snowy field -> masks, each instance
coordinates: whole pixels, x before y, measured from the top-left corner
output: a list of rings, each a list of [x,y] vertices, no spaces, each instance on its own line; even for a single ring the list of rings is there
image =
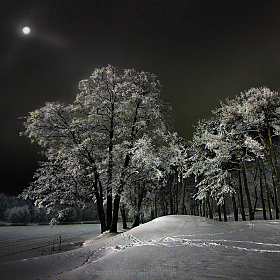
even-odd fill
[[[9,260],[13,261],[25,259],[32,257],[38,257],[42,255],[55,254],[60,250],[61,251],[69,250],[80,246],[85,240],[96,237],[100,234],[100,224],[77,224],[75,225],[62,225],[52,226],[48,225],[40,226],[8,226],[0,227],[0,258],[1,262]]]
[[[0,266],[2,279],[84,279],[199,279],[280,279],[280,221],[274,221],[233,222],[223,223],[199,217],[189,216],[166,216],[154,220],[131,230],[115,235],[106,233],[94,239],[88,240],[80,247],[66,252],[44,255],[22,259],[18,257],[13,260],[2,256]],[[11,234],[6,236],[14,240],[20,237],[11,226]],[[39,237],[42,232],[36,235],[35,230],[32,236],[24,231],[26,240]],[[82,228],[79,230],[72,226],[77,235],[82,234]],[[10,245],[7,241],[7,250]],[[5,242],[2,235],[1,241]],[[83,227],[92,225],[80,225]]]

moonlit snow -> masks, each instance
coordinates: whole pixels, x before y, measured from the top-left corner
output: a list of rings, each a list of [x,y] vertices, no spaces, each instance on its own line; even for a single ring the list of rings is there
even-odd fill
[[[247,279],[279,279],[280,243],[279,233],[280,229],[279,220],[266,221],[229,222],[225,223],[194,216],[164,216],[135,228],[116,235],[105,233],[93,239],[85,241],[82,247],[65,252],[49,255],[30,258],[5,261],[3,257],[0,267],[2,276],[6,279],[94,279]]]

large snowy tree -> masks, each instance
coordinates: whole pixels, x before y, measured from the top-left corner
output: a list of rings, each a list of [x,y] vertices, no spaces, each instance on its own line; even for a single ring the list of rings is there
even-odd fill
[[[167,130],[166,118],[171,108],[163,102],[160,97],[161,86],[156,76],[146,72],[138,72],[133,69],[127,69],[120,73],[111,65],[100,69],[96,69],[89,78],[80,82],[79,87],[80,91],[73,104],[67,105],[59,103],[48,103],[43,107],[30,113],[24,124],[26,128],[24,134],[43,148],[45,155],[50,163],[49,166],[59,166],[74,178],[73,183],[82,188],[91,188],[97,202],[102,231],[110,227],[113,232],[117,230],[117,225],[119,205],[125,184],[136,170],[130,168],[132,158],[135,147],[143,137],[148,136],[155,142],[159,142]],[[37,182],[42,181],[37,178],[25,194],[26,198],[29,194],[34,198],[35,189],[39,186]],[[104,197],[106,197],[107,209],[107,221],[103,210]],[[114,194],[114,209],[112,209],[112,198]],[[52,172],[48,172],[49,176],[57,176]],[[45,164],[44,169],[49,168]],[[51,201],[51,193],[49,197]]]

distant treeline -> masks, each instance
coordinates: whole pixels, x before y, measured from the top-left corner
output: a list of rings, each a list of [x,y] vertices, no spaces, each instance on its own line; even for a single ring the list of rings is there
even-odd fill
[[[64,214],[62,222],[94,221],[98,220],[98,216],[96,206],[92,201],[84,204],[86,205],[83,208],[74,206],[57,205],[54,209],[58,208],[57,211],[50,211],[45,207],[38,207],[33,204],[30,200],[24,200],[21,198],[0,193],[0,221],[4,222],[25,224],[28,223],[49,223],[60,209]]]

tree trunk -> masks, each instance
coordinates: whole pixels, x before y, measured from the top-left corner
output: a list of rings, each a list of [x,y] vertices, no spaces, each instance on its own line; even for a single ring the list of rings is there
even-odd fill
[[[110,138],[109,147],[109,153],[108,168],[108,172],[107,191],[107,212],[106,210],[107,218],[107,226],[110,227],[112,220],[112,210],[113,212],[112,205],[112,182],[113,164],[113,136],[114,132],[113,128],[113,124],[111,124]]]
[[[101,232],[102,234],[105,230],[106,232],[106,222],[105,215],[103,207],[103,204],[100,198],[100,196],[98,192],[97,191],[93,192],[95,193],[95,197],[97,202],[97,207],[99,219],[101,226]]]
[[[124,180],[125,175],[124,170],[121,175],[120,184],[118,188],[119,193],[116,194],[114,200],[114,206],[112,220],[110,228],[110,232],[117,232],[118,215],[119,211],[120,198],[121,198],[120,194],[123,190],[123,188],[125,184],[125,178]],[[128,153],[125,158],[124,169],[125,170],[126,170],[129,164],[130,159],[130,155]]]
[[[199,216],[200,214],[200,207],[198,202],[197,201],[196,199],[195,202],[196,214],[194,215]]]
[[[178,180],[179,182],[178,177],[179,173],[177,172],[175,172],[176,183],[176,187],[175,200],[176,201],[175,208],[175,214],[178,214],[179,210],[179,200],[178,196],[179,192],[179,184]]]
[[[168,215],[168,201],[164,201],[164,216]]]
[[[107,226],[106,228],[105,214],[103,210],[102,212],[101,206],[100,208],[99,203],[97,203],[98,209],[98,213],[99,219],[101,226],[101,232],[102,234],[105,230],[106,232]]]
[[[222,207],[223,205],[223,207],[224,221],[227,222],[227,215],[225,201],[225,197],[224,199]]]
[[[263,189],[262,172],[263,174],[262,169],[259,161],[258,159],[258,164],[260,176],[259,178],[260,182],[260,193],[262,206],[263,218],[265,220],[267,220],[266,211],[265,202]]]
[[[277,197],[277,192],[275,184],[273,185],[274,199],[275,211],[276,219],[279,219],[279,211]]]
[[[137,101],[134,115],[130,134],[130,139],[131,143],[129,147],[129,150],[125,157],[125,163],[124,161],[123,171],[121,175],[119,189],[118,187],[118,192],[115,196],[114,201],[114,206],[112,220],[110,230],[110,232],[117,232],[118,215],[119,209],[119,205],[122,191],[125,184],[125,171],[126,171],[130,161],[131,153],[131,149],[133,148],[133,144],[135,141],[137,132],[136,129],[136,124],[138,116],[138,112],[141,102],[142,101]]]
[[[138,213],[139,214],[135,214],[134,220],[132,226],[132,228],[139,226],[140,222],[140,214]]]
[[[126,213],[124,204],[122,204],[120,208],[120,210],[122,218],[123,225],[123,229],[127,229],[128,228],[127,226]]]
[[[118,217],[119,210],[120,198],[121,198],[119,194],[116,194],[114,200],[114,205],[112,221],[110,228],[110,232],[113,233],[117,233],[117,229]]]
[[[169,185],[170,193],[170,214],[172,215],[174,214],[174,210],[173,195],[173,186],[171,181]]]
[[[271,221],[273,219],[271,207],[269,195],[269,192],[268,185],[266,185],[266,189],[267,197],[268,206],[270,218]]]
[[[262,206],[263,214],[263,219],[266,220],[267,220],[266,212],[265,201],[263,191],[263,187],[261,179],[260,179],[261,197]]]
[[[268,157],[268,160],[270,165],[272,178],[273,185],[274,199],[275,197],[274,202],[276,215],[276,219],[279,219],[279,211],[277,199],[277,193],[276,188],[277,182],[276,182],[277,180],[275,172],[271,158]]]
[[[111,191],[112,191],[110,187],[110,190],[106,190],[110,193],[107,194],[107,206],[106,210],[107,222],[107,228],[108,230],[110,226],[112,221],[112,198]]]
[[[259,161],[261,165],[263,172],[264,179],[265,183],[266,192],[267,196],[268,209],[269,209],[270,220],[272,220],[273,219],[272,214],[272,212],[270,202],[269,193],[269,189],[266,176],[265,169],[262,159],[259,159]]]
[[[276,218],[279,219],[279,214],[280,196],[280,169],[277,160],[276,154],[274,150],[271,133],[269,126],[268,120],[266,117],[267,128],[268,132],[269,144],[269,149],[271,156],[272,154],[273,163],[275,167],[277,177],[275,187],[276,188],[275,195],[275,201],[276,201],[275,205],[277,205],[276,210]]]
[[[107,189],[107,213],[106,211],[107,217],[107,224],[108,228],[111,225],[112,221],[112,210],[113,212],[112,205],[112,188],[113,168],[113,151],[114,143],[113,141],[115,129],[115,100],[113,97],[111,100],[111,108],[110,123],[109,136],[108,157],[108,179],[107,184],[108,182]],[[109,87],[108,90],[109,92]]]
[[[158,217],[157,202],[157,196],[155,192],[154,205],[154,213],[156,219]]]
[[[145,192],[145,183],[143,183],[143,187],[139,194],[138,198],[137,209],[137,214],[135,216],[134,221],[132,225],[132,229],[133,228],[137,226],[139,226],[140,222],[140,212]]]
[[[177,171],[174,171],[173,176],[173,208],[174,206],[173,210],[173,214],[178,214],[176,213],[177,203],[177,179],[176,181],[177,175]]]
[[[103,205],[103,196],[102,185],[99,179],[99,177],[97,172],[95,169],[95,179],[93,187],[95,196],[97,203],[97,207],[99,219],[101,226],[101,233],[103,233],[106,229],[106,219],[104,210]],[[99,188],[98,190],[98,186],[99,184]]]
[[[150,220],[154,220],[155,218],[155,213],[153,208],[151,208],[150,216]]]
[[[258,198],[257,190],[257,186],[255,186],[255,201],[253,209],[253,210],[254,215],[256,210]]]
[[[199,201],[199,216],[203,217],[201,216],[203,216],[202,209],[202,201]]]
[[[245,211],[244,207],[244,203],[243,192],[242,187],[241,174],[240,170],[238,170],[239,180],[239,186],[240,200],[240,204],[241,212],[242,220],[245,221],[246,221]]]
[[[209,193],[207,193],[206,200],[207,205],[208,209],[209,217],[211,219],[213,219],[213,213],[209,198]]]
[[[273,149],[271,137],[269,128],[268,124],[268,120],[266,118],[267,125],[269,142],[268,147],[268,151],[267,149],[267,145],[264,140],[261,134],[259,132],[259,136],[262,143],[264,147],[264,151],[270,166],[272,177],[273,184],[273,188],[275,200],[275,205],[276,219],[279,219],[279,215],[278,200],[280,201],[280,193],[279,184],[280,174],[279,167],[277,163],[275,153]],[[277,198],[277,191],[279,191],[279,195],[278,199]],[[276,168],[276,172],[275,170]]]
[[[249,191],[247,179],[245,167],[244,163],[241,164],[243,177],[244,182],[244,186],[247,199],[248,208],[249,214],[249,218],[250,220],[254,220],[254,215],[251,202],[250,193]]]
[[[203,215],[202,213],[203,217],[206,217],[206,204],[204,199],[202,203],[203,209]]]
[[[235,195],[233,193],[232,195],[232,202],[233,206],[234,214],[235,221],[238,221],[238,209],[236,203]]]
[[[186,214],[185,207],[185,182],[183,176],[183,170],[182,168],[181,175],[182,191],[182,197],[181,210],[181,214],[184,215]]]
[[[219,221],[222,222],[221,212],[221,208],[219,203],[217,206],[218,212]]]

